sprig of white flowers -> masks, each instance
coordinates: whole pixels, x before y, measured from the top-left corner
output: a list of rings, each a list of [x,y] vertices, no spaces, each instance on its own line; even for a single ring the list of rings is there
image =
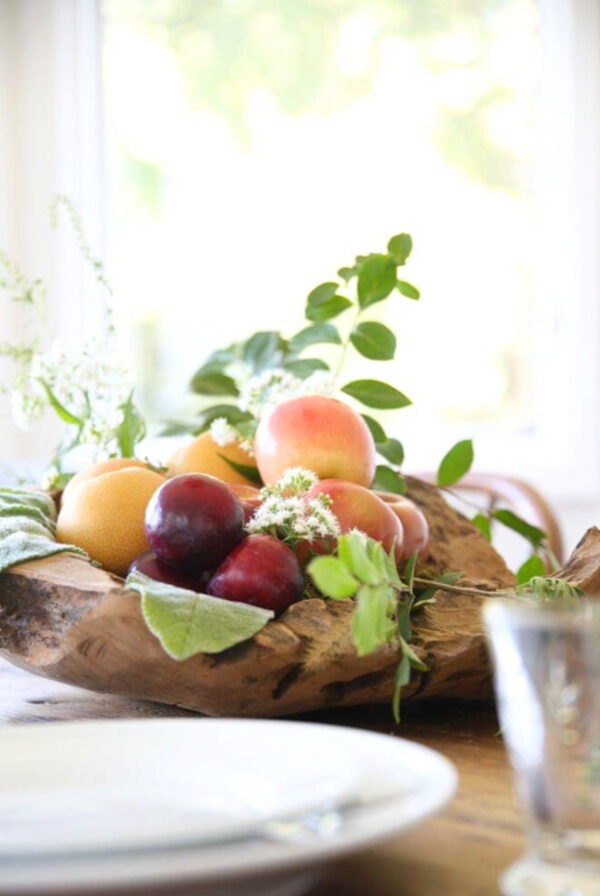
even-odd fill
[[[261,492],[262,502],[245,528],[250,534],[261,533],[271,534],[287,543],[296,544],[301,541],[312,543],[317,540],[335,539],[340,535],[341,529],[338,519],[331,510],[331,499],[326,495],[319,495],[309,500],[305,495],[318,479],[314,472],[298,467],[288,469],[280,480],[274,485],[264,487]]]
[[[282,402],[294,398],[317,394],[331,396],[335,390],[335,376],[331,371],[317,370],[304,379],[298,377],[282,368],[273,368],[254,376],[239,381],[238,385],[240,392],[238,403],[241,410],[250,412],[258,419],[273,407]]]
[[[86,446],[90,455],[97,459],[109,456],[132,456],[136,443],[145,435],[145,423],[132,401],[133,381],[130,372],[114,360],[114,327],[112,317],[112,292],[102,262],[95,258],[85,237],[78,213],[68,197],[58,196],[51,207],[54,220],[60,206],[65,208],[81,252],[108,297],[106,304],[106,327],[102,338],[92,340],[74,349],[55,342],[49,350],[42,349],[47,343],[47,328],[45,324],[45,288],[41,279],[29,280],[0,248],[0,296],[21,307],[20,329],[24,335],[18,341],[0,342],[0,358],[12,363],[0,388],[0,392],[9,399],[12,421],[21,429],[27,429],[49,411],[55,413],[65,425],[64,435],[46,472],[44,483],[47,487],[62,486],[69,475],[63,473],[63,460],[76,446]]]
[[[250,440],[244,437],[235,426],[229,423],[225,417],[219,417],[213,420],[210,427],[210,434],[214,442],[221,447],[238,442],[239,447],[247,453],[250,457],[254,456],[253,446]]]

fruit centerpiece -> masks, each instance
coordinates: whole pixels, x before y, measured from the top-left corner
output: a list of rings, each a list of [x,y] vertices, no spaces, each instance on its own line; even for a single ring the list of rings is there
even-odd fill
[[[382,322],[362,319],[370,307],[395,295],[418,300],[419,290],[398,275],[412,251],[410,236],[401,233],[390,240],[386,251],[363,256],[308,294],[305,327],[289,338],[268,330],[213,353],[192,379],[192,390],[204,398],[196,419],[169,423],[168,431],[188,438],[160,467],[148,462],[139,448],[146,431],[131,390],[105,362],[113,332],[109,313],[105,344],[70,361],[67,354],[41,355],[35,342],[1,348],[17,364],[13,393],[21,415],[35,416],[48,408],[59,414],[68,432],[50,465],[46,493],[30,486],[0,490],[0,649],[5,658],[41,674],[93,689],[154,699],[213,714],[279,715],[331,706],[390,700],[398,720],[401,697],[483,697],[489,694],[489,673],[480,622],[480,603],[490,593],[517,592],[531,600],[573,599],[597,577],[599,532],[591,529],[567,567],[558,573],[544,532],[502,507],[494,518],[527,538],[533,553],[514,576],[490,543],[490,515],[480,512],[469,520],[447,504],[443,492],[461,479],[473,463],[473,443],[464,439],[444,454],[435,486],[401,474],[403,448],[374,417],[358,410],[398,410],[411,402],[401,391],[376,378],[342,382],[349,350],[375,362],[390,361],[395,355],[396,337]],[[36,289],[12,266],[14,297],[33,307]],[[99,458],[76,473],[68,467],[80,446],[93,445]],[[60,199],[75,222],[84,253],[105,285],[105,273],[88,248],[72,206]]]

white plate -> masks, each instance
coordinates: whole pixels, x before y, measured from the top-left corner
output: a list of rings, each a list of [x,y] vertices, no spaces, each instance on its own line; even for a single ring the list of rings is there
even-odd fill
[[[456,778],[453,766],[435,752],[410,742],[358,730],[300,722],[249,720],[176,719],[48,724],[3,728],[0,737],[0,893],[41,893],[132,887],[194,885],[195,891],[206,892],[217,884],[244,882],[247,894],[250,877],[257,874],[276,876],[302,870],[347,851],[381,840],[410,827],[445,804],[455,790]],[[259,839],[227,844],[206,842],[207,838],[238,837],[274,818],[289,818],[326,805],[351,805],[358,799],[366,804],[344,816],[344,826],[334,835],[282,843]],[[300,892],[281,886],[271,892]],[[257,892],[270,892],[265,882]]]

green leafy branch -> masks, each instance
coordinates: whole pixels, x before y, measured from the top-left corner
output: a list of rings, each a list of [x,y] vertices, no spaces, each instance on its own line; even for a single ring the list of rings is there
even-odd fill
[[[398,276],[398,269],[404,266],[412,250],[412,238],[407,234],[398,234],[389,240],[386,252],[356,257],[353,266],[338,269],[339,280],[321,283],[308,294],[305,307],[306,326],[287,339],[275,331],[259,331],[245,340],[213,352],[191,379],[191,391],[207,398],[230,399],[200,411],[199,419],[190,423],[171,421],[164,432],[170,434],[189,432],[199,434],[209,428],[215,419],[222,417],[239,431],[243,438],[252,438],[257,425],[256,416],[239,408],[240,387],[234,374],[235,367],[242,364],[250,377],[279,368],[303,380],[317,371],[332,371],[329,361],[319,355],[319,346],[339,346],[339,353],[334,373],[336,384],[340,378],[350,348],[371,361],[391,361],[396,355],[396,336],[383,322],[362,319],[364,311],[395,293],[413,300],[420,299],[419,289]],[[397,469],[404,461],[404,449],[398,440],[387,436],[381,424],[370,416],[363,415],[373,436],[377,452],[387,463],[378,464],[373,487],[401,494],[405,491],[404,481]],[[401,409],[411,404],[410,399],[394,386],[377,379],[368,378],[351,381],[339,386],[342,392],[367,407],[379,410]],[[343,336],[335,320],[346,312],[353,314]],[[352,286],[356,296],[351,300],[344,294]]]
[[[549,547],[547,534],[541,529],[529,523],[511,510],[506,508],[498,508],[487,511],[474,504],[477,511],[471,521],[482,533],[491,544],[492,538],[492,522],[496,521],[506,528],[522,536],[531,546],[533,553],[517,570],[516,577],[519,584],[523,585],[535,577],[544,576],[547,571],[547,564],[554,570],[559,569],[559,563]],[[460,440],[443,457],[437,472],[437,485],[464,502],[464,498],[448,487],[459,483],[471,468],[474,458],[473,440]]]
[[[81,217],[72,200],[64,194],[57,194],[52,201],[50,208],[50,219],[52,227],[57,227],[60,209],[63,208],[74,233],[77,244],[82,256],[89,264],[96,280],[104,289],[108,297],[105,306],[107,334],[112,335],[115,329],[113,303],[114,294],[103,261],[95,256],[85,234]]]
[[[395,677],[393,709],[395,721],[399,721],[402,688],[410,681],[411,670],[427,671],[427,667],[411,645],[413,634],[413,616],[416,611],[435,602],[435,593],[440,591],[484,598],[510,596],[529,599],[545,605],[568,607],[577,603],[583,595],[581,589],[563,579],[533,576],[526,583],[512,589],[490,590],[457,584],[463,573],[450,571],[436,578],[416,574],[417,554],[410,556],[401,574],[398,570],[393,550],[387,554],[381,543],[355,530],[339,537],[335,553],[313,558],[307,568],[312,583],[324,597],[335,600],[353,599],[356,605],[352,626],[352,636],[358,655],[364,656],[390,644],[397,645],[400,657]]]
[[[432,598],[418,598],[414,591],[414,572],[417,558],[414,554],[408,562],[402,579],[398,572],[393,550],[387,554],[381,543],[355,530],[338,538],[336,554],[313,558],[307,570],[316,587],[328,598],[337,600],[354,599],[356,603],[352,631],[353,638],[358,654],[363,656],[389,644],[397,644],[401,657],[396,673],[393,706],[395,720],[400,720],[400,701],[402,688],[410,679],[411,669],[426,671],[426,666],[410,644],[412,633],[411,614]]]
[[[401,232],[389,239],[386,252],[356,256],[353,264],[337,270],[338,279],[319,284],[307,295],[305,315],[308,325],[288,339],[275,331],[257,332],[244,341],[213,352],[192,378],[191,391],[208,398],[219,398],[220,402],[202,410],[192,424],[173,421],[164,432],[171,434],[185,432],[200,433],[209,428],[215,419],[222,417],[245,438],[252,440],[258,421],[255,415],[239,407],[240,386],[232,372],[241,363],[252,377],[278,367],[304,380],[317,370],[332,371],[329,361],[319,356],[319,348],[332,345],[340,350],[333,374],[339,382],[349,351],[353,350],[373,362],[391,361],[396,355],[396,337],[388,327],[377,321],[362,319],[369,308],[397,294],[412,300],[420,299],[419,289],[399,276],[399,270],[404,267],[412,251],[412,237]],[[491,541],[493,520],[519,534],[532,546],[532,554],[516,573],[520,585],[546,572],[546,564],[559,568],[549,549],[546,533],[522,519],[509,509],[499,508],[489,512],[477,507],[472,523]],[[365,412],[362,417],[369,428],[378,454],[385,462],[377,465],[372,488],[402,495],[407,488],[399,469],[405,459],[401,441],[388,435],[379,421]],[[339,386],[341,392],[370,409],[380,410],[400,409],[409,405],[411,400],[394,386],[379,379],[368,378],[351,381]],[[442,458],[437,473],[437,486],[447,491],[471,470],[474,458],[473,440],[465,439],[456,443]],[[249,468],[250,478],[256,478],[256,470]]]

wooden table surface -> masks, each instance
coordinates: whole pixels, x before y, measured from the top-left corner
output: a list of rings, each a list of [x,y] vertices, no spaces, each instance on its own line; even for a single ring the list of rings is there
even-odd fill
[[[492,707],[480,704],[452,704],[405,705],[403,724],[398,729],[392,724],[389,707],[367,707],[312,714],[311,720],[337,725],[346,725],[402,736],[437,749],[456,764],[460,777],[459,791],[453,802],[444,812],[409,834],[338,864],[326,871],[323,879],[308,896],[491,896],[498,893],[497,875],[522,851],[521,818],[514,801],[511,775],[501,738],[496,736],[497,722]],[[166,717],[192,715],[186,711],[142,701],[96,694],[45,680],[14,668],[0,659],[0,721],[4,723],[41,722],[77,719]]]

